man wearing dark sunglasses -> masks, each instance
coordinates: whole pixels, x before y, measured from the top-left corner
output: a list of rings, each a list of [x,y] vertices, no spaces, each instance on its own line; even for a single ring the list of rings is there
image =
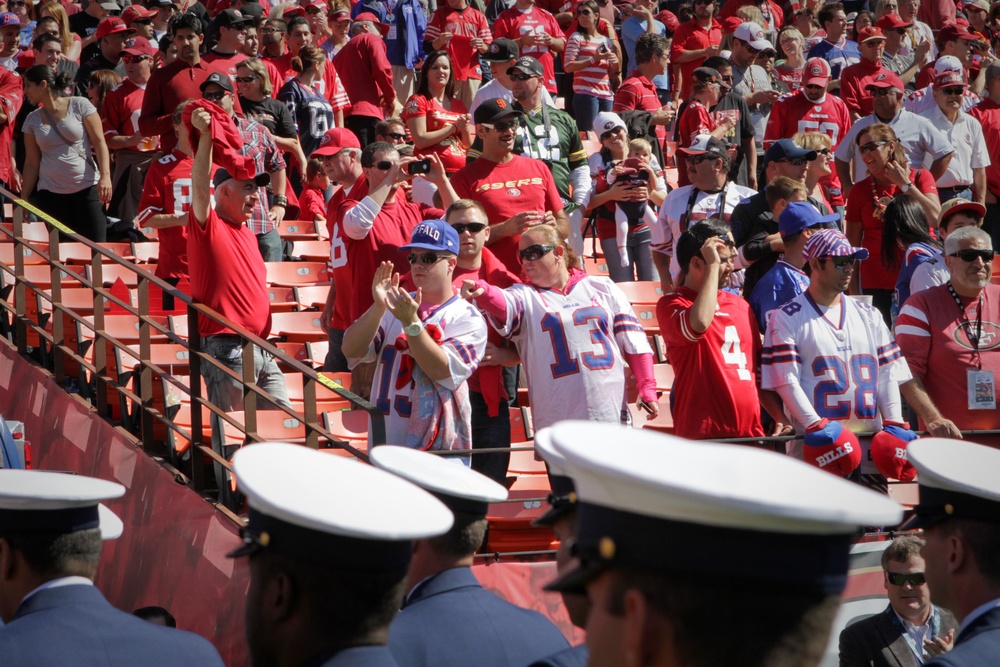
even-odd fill
[[[967,87],[965,72],[949,71],[936,76],[933,88],[933,96],[937,106],[926,115],[932,124],[946,135],[955,152],[944,173],[936,180],[940,201],[947,201],[954,198],[962,198],[985,203],[987,182],[986,169],[991,163],[991,157],[988,153],[982,126],[977,119],[963,111],[963,101]]]
[[[957,627],[957,621],[952,613],[931,603],[929,588],[924,575],[926,564],[920,554],[925,541],[913,535],[895,538],[882,552],[881,563],[889,604],[882,612],[851,624],[841,632],[839,642],[840,664],[844,667],[914,667],[951,649]]]
[[[944,259],[949,271],[948,283],[912,294],[903,305],[896,327],[898,341],[913,374],[920,382],[906,398],[914,403],[935,406],[940,422],[925,425],[935,436],[960,437],[959,430],[1000,429],[1000,419],[996,410],[995,378],[1000,376],[1000,286],[991,284],[993,272],[993,251],[990,236],[978,227],[970,226],[952,231],[945,240]],[[977,442],[995,445],[998,439],[994,437],[980,437]]]
[[[130,38],[135,34],[135,30],[129,29],[121,18],[116,16],[109,16],[101,21],[96,32],[99,53],[83,63],[78,71],[75,81],[76,89],[80,96],[86,97],[91,74],[99,70],[110,70],[123,79],[126,74],[125,66],[121,59],[121,53]]]
[[[931,48],[930,40],[920,42],[913,50],[907,48],[904,54],[904,42],[908,33],[912,29],[914,24],[903,19],[896,13],[891,13],[883,16],[876,24],[886,37],[886,41],[882,58],[882,65],[898,75],[904,84],[909,85],[913,80],[924,63],[925,59]]]
[[[246,40],[247,28],[255,23],[253,18],[242,14],[239,10],[229,8],[224,10],[217,15],[209,28],[210,34],[214,31],[219,35],[216,43],[212,49],[204,55],[203,59],[215,71],[226,73],[231,77],[235,77],[237,73],[237,63],[247,58],[242,51]],[[273,87],[280,88],[280,83],[272,82]]]
[[[773,103],[780,97],[780,92],[772,89],[769,76],[765,70],[754,63],[758,53],[772,47],[759,24],[747,22],[740,25],[734,33],[734,40],[731,57],[733,78],[732,92],[743,96],[750,109],[752,122],[755,132],[755,143],[758,156],[762,156],[764,152],[763,142],[766,126]]]
[[[459,240],[457,232],[444,220],[430,218],[413,227],[410,242],[397,248],[397,252],[407,257],[415,292],[411,293],[400,286],[400,275],[390,262],[381,262],[369,283],[372,303],[344,333],[343,352],[352,367],[365,362],[377,363],[370,400],[386,415],[386,441],[420,449],[468,449],[472,447],[469,395],[466,382],[479,365],[485,351],[487,332],[485,320],[473,305],[457,296],[452,281],[457,262]],[[429,410],[426,405],[428,392],[434,397],[434,408]],[[444,411],[448,424],[435,420],[440,411]]]
[[[772,313],[762,352],[762,388],[777,391],[800,439],[788,443],[787,453],[838,476],[851,476],[876,488],[886,482],[870,461],[858,472],[867,452],[853,432],[874,432],[890,426],[894,436],[906,441],[916,437],[904,421],[900,398],[901,387],[915,383],[904,358],[879,312],[870,304],[845,296],[858,263],[868,258],[868,250],[852,246],[840,231],[824,228],[808,238],[803,251],[806,273],[811,277],[808,289]],[[927,414],[923,406],[913,406],[922,417]]]

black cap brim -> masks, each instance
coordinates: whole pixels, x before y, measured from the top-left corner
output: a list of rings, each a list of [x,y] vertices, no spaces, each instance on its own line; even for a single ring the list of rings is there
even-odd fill
[[[543,587],[544,591],[586,595],[587,584],[610,567],[604,563],[592,563],[586,565],[580,564],[561,574]]]

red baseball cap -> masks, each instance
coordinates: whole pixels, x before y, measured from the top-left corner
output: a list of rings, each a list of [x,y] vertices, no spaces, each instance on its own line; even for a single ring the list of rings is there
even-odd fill
[[[976,35],[968,31],[967,27],[955,22],[950,22],[941,28],[938,34],[937,39],[938,44],[944,44],[949,41],[963,40],[968,41],[975,41],[979,39]]]
[[[337,9],[331,13],[328,20],[331,22],[337,22],[345,20],[351,20],[350,14],[349,10],[345,9]]]
[[[146,8],[140,5],[131,5],[122,12],[121,17],[127,26],[131,26],[132,23],[137,20],[148,19],[158,14],[157,10],[146,9]]]
[[[355,134],[350,130],[342,127],[336,127],[327,131],[325,135],[321,139],[319,147],[311,153],[310,157],[332,155],[336,154],[345,148],[354,148],[360,150],[361,146],[359,141]]]
[[[679,28],[680,23],[678,17],[672,12],[668,10],[663,10],[657,14],[655,18],[665,25],[667,30],[673,33]]]
[[[882,30],[874,26],[869,26],[861,30],[858,35],[857,43],[861,44],[862,43],[874,40],[885,40],[886,38]]]
[[[905,87],[898,75],[882,67],[883,70],[873,79],[866,85],[866,88],[895,88],[901,91],[905,90]]]
[[[354,22],[369,21],[376,25],[383,37],[387,35],[389,31],[389,26],[386,24],[381,22],[375,14],[370,12],[362,12],[354,18]]]
[[[937,75],[934,80],[934,88],[941,88],[949,86],[964,86],[969,85],[963,71],[944,71]]]
[[[96,37],[98,40],[108,35],[120,33],[136,33],[134,29],[129,28],[121,17],[112,16],[102,19],[99,24],[96,31]]]
[[[907,28],[913,25],[912,22],[905,22],[898,14],[892,13],[883,16],[876,24],[883,32],[903,28]]]
[[[307,10],[311,8],[328,9],[329,5],[323,0],[306,0],[301,3],[303,8]]]
[[[829,64],[825,59],[816,57],[808,60],[804,66],[802,85],[820,85],[825,87],[828,84],[832,74],[831,68]]]
[[[122,55],[145,56],[154,57],[156,52],[149,40],[143,37],[140,37],[133,40],[133,43],[125,48],[121,52]]]

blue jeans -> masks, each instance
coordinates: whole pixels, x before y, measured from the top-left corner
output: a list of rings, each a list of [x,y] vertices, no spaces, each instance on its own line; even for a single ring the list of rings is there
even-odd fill
[[[647,281],[654,280],[651,253],[651,232],[648,228],[639,232],[629,232],[627,239],[627,246],[629,257],[629,266],[625,267],[620,266],[618,247],[615,238],[604,239],[600,241],[610,276],[614,282]]]
[[[278,262],[283,260],[282,240],[276,228],[272,230],[257,236],[258,247],[265,262]]]
[[[598,98],[590,95],[574,92],[572,103],[574,114],[577,124],[578,130],[588,132],[593,129],[594,120],[599,112],[612,110],[613,101]]]
[[[243,384],[209,363],[205,363],[202,370],[209,400],[221,409],[227,412],[243,410]],[[271,396],[273,402],[290,408],[284,377],[272,356],[255,346],[253,356],[254,369],[253,374],[254,380],[259,387]],[[242,340],[236,335],[215,335],[204,338],[203,351],[242,377]],[[272,408],[265,403],[258,402],[258,406],[262,409]]]

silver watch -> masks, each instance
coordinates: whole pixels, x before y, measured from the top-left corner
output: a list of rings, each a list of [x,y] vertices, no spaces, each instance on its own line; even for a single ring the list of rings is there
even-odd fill
[[[408,325],[404,327],[404,333],[409,337],[414,337],[419,335],[424,328],[423,322],[418,322]]]

